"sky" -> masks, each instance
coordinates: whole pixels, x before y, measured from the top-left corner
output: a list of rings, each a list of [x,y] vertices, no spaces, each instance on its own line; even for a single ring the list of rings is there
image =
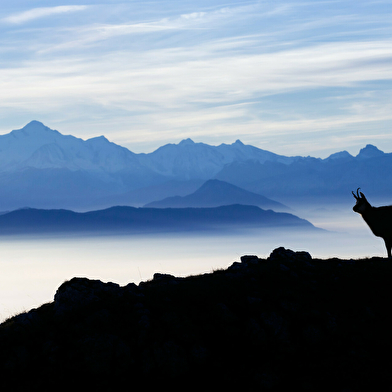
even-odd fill
[[[102,135],[136,153],[150,152],[167,143],[177,143],[186,138],[214,145],[241,141],[279,154],[324,157],[344,149],[355,155],[367,144],[373,144],[385,152],[392,152],[392,4],[390,0],[320,1],[247,1],[193,0],[139,1],[89,0],[81,2],[59,1],[12,0],[0,7],[0,135],[21,128],[32,120],[38,120],[53,129],[85,139]]]

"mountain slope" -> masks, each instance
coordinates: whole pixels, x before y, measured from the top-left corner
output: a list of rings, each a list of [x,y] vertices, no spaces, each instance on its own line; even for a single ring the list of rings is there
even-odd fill
[[[286,211],[289,209],[282,204],[255,193],[244,190],[236,186],[220,180],[213,179],[207,181],[197,190],[192,194],[181,197],[179,196],[166,198],[162,200],[153,202],[146,205],[144,207],[165,208],[204,207],[215,207],[225,205],[237,204],[248,205],[254,205],[264,209],[272,209],[276,211]]]
[[[172,197],[172,195],[184,196],[192,193],[198,189],[205,181],[195,179],[193,180],[183,180],[185,181],[172,180],[129,191],[125,193],[117,195],[111,195],[97,200],[97,204],[101,206],[126,205],[132,205],[130,206],[140,207],[156,200]]]
[[[156,272],[149,281],[124,285],[81,277],[70,278],[57,288],[49,287],[54,293],[53,300],[35,309],[15,315],[0,325],[0,364],[2,371],[0,382],[3,391],[29,391],[33,382],[38,391],[55,391],[60,384],[67,390],[75,390],[75,386],[86,391],[120,391],[132,383],[126,390],[183,392],[188,391],[353,391],[388,391],[391,380],[391,365],[387,355],[392,349],[391,335],[392,319],[388,317],[391,300],[390,280],[392,264],[381,258],[361,259],[315,259],[307,251],[295,252],[289,249],[277,248],[267,258],[245,255],[226,268],[207,273],[181,277]]]

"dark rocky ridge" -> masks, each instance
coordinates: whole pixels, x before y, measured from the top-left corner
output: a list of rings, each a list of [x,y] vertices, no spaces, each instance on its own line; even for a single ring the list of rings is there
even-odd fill
[[[94,390],[137,389],[158,390],[249,391],[324,391],[390,390],[392,386],[390,353],[392,345],[392,320],[390,316],[392,263],[380,258],[356,260],[314,259],[306,252],[299,252],[278,248],[266,260],[253,256],[245,256],[225,270],[220,270],[207,274],[182,278],[156,273],[151,281],[124,286],[83,278],[74,278],[59,287],[52,302],[9,319],[0,325],[0,387],[20,390],[34,386],[42,390],[53,390],[58,387]]]

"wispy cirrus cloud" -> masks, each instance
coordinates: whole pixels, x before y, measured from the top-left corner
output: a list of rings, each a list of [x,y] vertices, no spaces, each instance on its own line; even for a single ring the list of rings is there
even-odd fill
[[[54,15],[86,10],[87,6],[83,5],[73,5],[69,6],[64,6],[44,7],[36,8],[25,11],[11,15],[2,19],[3,22],[7,22],[13,24],[21,24],[33,20]]]
[[[323,88],[349,88],[374,81],[392,80],[392,70],[389,65],[392,61],[392,41],[372,41],[353,44],[340,42],[315,45],[304,48],[290,48],[272,53],[244,53],[240,55],[236,51],[220,53],[215,51],[218,44],[209,43],[191,48],[159,49],[140,54],[136,58],[133,52],[113,52],[98,59],[94,56],[88,55],[84,57],[38,61],[30,61],[13,68],[3,68],[0,78],[4,98],[0,100],[3,104],[17,102],[22,90],[24,100],[31,98],[30,106],[34,106],[34,98],[38,96],[47,97],[52,101],[67,99],[77,96],[111,106],[126,107],[132,102],[141,102],[163,110],[173,108],[179,109],[194,107],[196,111],[198,105],[227,105],[240,101],[245,102],[278,94]],[[242,41],[236,39],[229,47],[242,46]]]
[[[392,136],[387,140],[391,122],[392,76],[392,42],[390,38],[391,15],[386,2],[372,2],[324,1],[312,2],[277,0],[273,2],[223,0],[175,2],[171,0],[151,3],[140,1],[104,4],[88,0],[89,13],[83,14],[87,6],[59,6],[26,10],[10,15],[2,15],[0,42],[0,89],[0,118],[12,118],[11,113],[25,113],[26,122],[35,118],[62,131],[90,137],[99,133],[134,150],[135,144],[156,146],[189,137],[199,141],[230,142],[237,138],[273,151],[279,146],[281,152],[288,154],[293,145],[315,148],[317,139],[321,149],[343,140],[363,140],[364,135],[382,135],[392,148]],[[27,26],[29,21],[45,17],[42,23]],[[359,131],[353,138],[347,136],[355,129]]]
[[[255,5],[249,6],[245,6],[225,7],[201,12],[194,12],[177,15],[172,15],[164,18],[134,23],[96,23],[79,26],[65,30],[70,39],[60,44],[57,44],[43,50],[42,52],[53,50],[56,51],[71,48],[99,45],[104,41],[133,35],[150,34],[157,34],[166,32],[171,33],[198,30],[202,30],[211,31],[212,25],[215,30],[222,24],[229,23],[242,15],[243,16],[255,9]],[[154,40],[153,37],[150,42]]]

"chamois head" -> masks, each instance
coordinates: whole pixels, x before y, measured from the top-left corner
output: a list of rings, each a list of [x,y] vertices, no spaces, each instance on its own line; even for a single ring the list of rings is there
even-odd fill
[[[353,211],[362,214],[370,207],[371,207],[369,202],[368,202],[366,198],[362,192],[358,192],[360,188],[358,188],[356,192],[356,195],[353,191],[352,193],[355,199],[356,199],[356,203],[354,207],[353,206]]]

